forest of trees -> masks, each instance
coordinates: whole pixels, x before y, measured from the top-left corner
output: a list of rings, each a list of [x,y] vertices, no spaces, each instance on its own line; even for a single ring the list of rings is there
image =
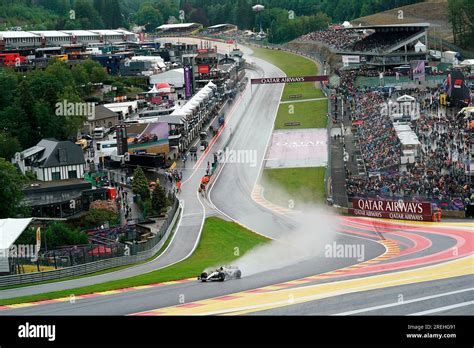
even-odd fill
[[[0,0],[0,21],[3,27],[1,30],[14,26],[20,26],[26,30],[81,29],[103,28],[112,29],[127,25],[128,20],[122,10],[120,0]]]
[[[470,0],[448,0],[449,20],[453,29],[454,43],[457,44],[463,48],[464,48],[474,52],[474,1]]]
[[[83,116],[56,116],[56,103],[65,101],[72,102],[82,102],[91,96],[92,88],[91,83],[106,83],[121,89],[125,90],[126,79],[109,76],[98,62],[87,60],[71,68],[62,62],[53,62],[44,70],[36,70],[24,73],[16,72],[12,69],[4,69],[0,70],[0,127],[0,157],[10,159],[17,152],[37,144],[42,138],[55,138],[59,140],[74,140],[78,130],[83,124],[85,120]]]
[[[260,20],[252,10],[252,6],[259,3],[267,7],[262,16],[264,27],[271,31],[270,36],[277,41],[281,41],[292,35],[287,34],[292,31],[300,32],[309,29],[317,28],[326,21],[340,22],[420,1],[421,0],[0,0],[0,22],[4,27],[21,26],[27,29],[78,29],[131,27],[135,25],[145,25],[148,32],[165,23],[179,21],[179,11],[183,10],[185,14],[185,21],[199,22],[205,26],[223,23],[233,23],[244,29],[257,29]]]
[[[226,1],[218,0],[180,0],[181,6],[184,10],[188,9],[187,13],[190,18],[197,18],[201,19],[200,23],[205,24],[233,23],[247,29],[251,25],[255,25],[255,14],[252,14],[251,7],[257,3],[265,6],[267,10],[282,9],[287,11],[293,11],[296,16],[312,16],[320,12],[327,14],[333,22],[341,22],[349,20],[398,7],[420,2],[422,0],[251,0],[253,1],[241,0]]]

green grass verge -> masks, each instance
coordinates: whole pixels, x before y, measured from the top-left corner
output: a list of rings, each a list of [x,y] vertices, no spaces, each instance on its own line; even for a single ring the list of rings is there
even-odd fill
[[[287,76],[309,76],[318,75],[318,69],[316,63],[307,58],[280,50],[273,50],[269,49],[252,47],[255,57],[263,59],[276,66],[285,72]],[[319,86],[319,82],[315,83],[306,82],[304,83],[286,84],[283,94],[282,100],[291,100],[290,95],[300,94],[303,96],[299,99],[309,99],[325,97],[321,89],[315,87]]]
[[[0,300],[0,305],[14,304],[66,297],[72,294],[79,295],[149,284],[189,278],[197,276],[207,267],[216,266],[229,263],[243,255],[248,251],[259,245],[270,241],[266,238],[256,234],[232,222],[228,222],[218,218],[212,217],[206,219],[199,244],[192,256],[181,262],[166,268],[137,276],[89,286],[81,287],[67,290],[13,298]]]
[[[295,103],[285,104],[280,104],[276,120],[275,121],[275,129],[291,129],[314,128],[326,128],[327,124],[327,100],[321,100],[319,101],[315,101]],[[300,122],[300,126],[285,126],[285,123],[295,121]]]
[[[294,201],[294,208],[299,209],[299,204],[306,203],[319,203],[325,198],[325,191],[324,180],[326,167],[312,167],[310,168],[297,168],[265,169],[263,172],[262,181],[264,188],[263,196],[268,200],[283,207],[290,207],[290,201]]]

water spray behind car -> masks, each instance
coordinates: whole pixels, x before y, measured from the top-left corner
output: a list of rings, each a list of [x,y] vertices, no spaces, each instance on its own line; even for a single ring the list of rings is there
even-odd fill
[[[337,219],[336,215],[323,206],[319,206],[315,204],[294,206],[295,213],[290,214],[292,219],[296,221],[295,227],[289,227],[287,231],[275,240],[269,243],[256,248],[250,251],[233,263],[241,269],[243,277],[270,270],[277,269],[291,265],[316,257],[324,258],[324,249],[326,245],[331,244],[336,240],[337,236],[336,231],[337,223]],[[278,192],[279,197],[288,197],[288,193]],[[276,192],[272,186],[272,193]],[[269,187],[267,183],[265,187]]]

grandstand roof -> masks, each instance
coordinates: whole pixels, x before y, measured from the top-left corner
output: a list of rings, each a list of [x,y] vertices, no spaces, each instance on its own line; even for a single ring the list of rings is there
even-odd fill
[[[45,37],[69,37],[70,35],[66,33],[61,31],[47,30],[45,31],[31,31],[31,33],[36,34],[41,36],[42,35]]]
[[[178,24],[165,24],[158,27],[157,29],[164,30],[182,29],[189,28],[199,25],[198,23],[180,23]]]
[[[228,26],[237,26],[233,24],[229,24],[225,23],[227,24],[219,24],[212,26],[208,27],[208,29],[216,29]]]
[[[116,29],[118,30],[113,30],[122,34],[129,35],[136,35],[132,32],[124,29]]]
[[[413,23],[397,24],[375,25],[371,25],[359,26],[349,27],[345,28],[345,27],[340,28],[340,30],[352,30],[377,29],[398,28],[427,28],[434,25],[424,22],[420,23]]]
[[[30,32],[22,31],[0,31],[0,36],[4,38],[4,39],[17,38],[28,38],[39,37],[39,35]]]
[[[73,35],[77,37],[84,36],[98,36],[100,35],[91,31],[81,30],[63,30],[63,32],[68,34]]]
[[[101,35],[109,36],[116,35],[123,35],[123,33],[118,31],[112,30],[89,30],[92,32]]]

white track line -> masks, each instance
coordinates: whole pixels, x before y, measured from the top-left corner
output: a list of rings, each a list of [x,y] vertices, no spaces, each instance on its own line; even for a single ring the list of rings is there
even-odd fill
[[[457,308],[473,305],[474,305],[474,301],[467,301],[469,302],[465,302],[457,304],[441,307],[435,308],[433,309],[420,312],[409,314],[409,316],[415,316],[428,315],[434,313],[436,313],[452,309]]]
[[[444,293],[428,296],[423,297],[410,300],[382,305],[376,306],[350,311],[334,314],[332,315],[341,316],[345,316],[350,315],[367,312],[376,310],[381,309],[393,307],[406,305],[407,304],[419,302],[437,298],[461,293],[465,292],[474,291],[474,288],[465,289],[454,291]]]

